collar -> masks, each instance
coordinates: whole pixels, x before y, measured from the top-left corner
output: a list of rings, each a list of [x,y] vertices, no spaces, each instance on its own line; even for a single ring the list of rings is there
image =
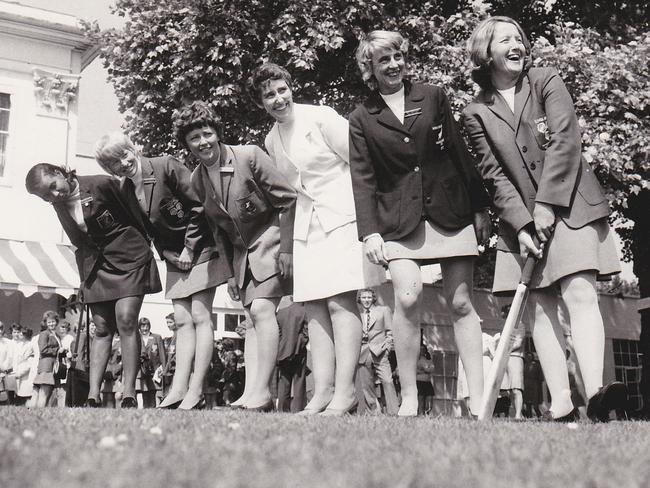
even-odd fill
[[[410,82],[409,80],[404,80],[404,90],[405,106],[406,106],[407,101],[416,102],[422,101],[424,98],[424,92],[419,84]],[[364,104],[369,113],[376,114],[388,107],[378,90],[374,90]]]

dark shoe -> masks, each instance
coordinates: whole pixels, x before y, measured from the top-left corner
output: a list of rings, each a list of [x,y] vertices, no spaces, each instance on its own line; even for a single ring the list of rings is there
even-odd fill
[[[97,400],[93,398],[88,398],[84,405],[85,407],[90,408],[99,408],[101,407],[101,403]]]
[[[201,396],[197,402],[192,406],[188,408],[177,408],[180,410],[201,410],[205,409],[206,405],[206,401],[204,396]]]
[[[542,417],[543,420],[546,421],[558,423],[568,423],[577,422],[580,417],[578,409],[574,408],[571,412],[561,417],[553,418],[550,411],[545,412]]]
[[[608,384],[600,388],[598,392],[588,401],[587,414],[590,419],[595,422],[608,422],[610,411],[620,409],[625,411],[627,404],[627,388],[624,383],[615,381]]]
[[[170,403],[166,405],[162,405],[162,404],[165,400],[163,398],[163,400],[159,406],[156,408],[161,409],[177,409],[181,403],[182,401],[182,399],[175,402]]]
[[[254,407],[247,407],[249,406],[244,407],[246,411],[259,412],[269,412],[273,411],[275,406],[273,400],[271,399],[266,403],[260,406]]]
[[[124,398],[123,398],[120,405],[122,409],[138,408],[137,401],[134,397],[126,397]]]
[[[347,414],[352,414],[356,412],[358,405],[358,399],[355,398],[353,402],[349,407],[342,409],[335,409],[327,408],[319,415],[324,416],[343,416]]]

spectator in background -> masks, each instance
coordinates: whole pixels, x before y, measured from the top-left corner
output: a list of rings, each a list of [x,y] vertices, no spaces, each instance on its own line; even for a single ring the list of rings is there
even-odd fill
[[[9,403],[9,394],[7,390],[7,376],[12,372],[13,358],[13,342],[5,336],[5,327],[4,323],[0,322],[0,404],[5,404]]]
[[[383,395],[387,413],[391,415],[397,414],[399,408],[397,395],[393,381],[393,375],[388,356],[393,347],[392,330],[392,314],[388,307],[378,305],[376,293],[371,289],[363,289],[358,292],[357,299],[360,313],[362,328],[362,338],[359,359],[358,383],[365,408],[371,408],[378,403],[375,387],[376,378],[380,379],[383,389]]]
[[[59,321],[59,317],[57,313],[53,311],[45,311],[41,324],[41,331],[38,336],[39,359],[37,366],[37,373],[33,382],[36,393],[36,407],[43,407],[48,406],[53,391],[58,381],[55,381],[53,369],[54,369],[54,364],[58,359],[59,351],[61,348],[60,342],[55,332]]]
[[[523,399],[524,405],[523,414],[529,418],[539,418],[542,414],[539,407],[543,399],[543,394],[542,390],[543,386],[544,378],[540,363],[537,359],[535,354],[531,352],[527,352],[524,356],[524,378]]]
[[[59,355],[57,359],[60,363],[60,364],[65,366],[66,375],[63,377],[55,378],[57,381],[53,393],[51,404],[53,406],[64,407],[66,404],[66,387],[67,371],[70,366],[70,361],[72,356],[71,351],[71,345],[75,338],[69,334],[70,328],[70,323],[66,320],[60,320],[55,330],[55,334],[59,342],[60,346]]]
[[[119,335],[114,335],[111,347],[111,352],[107,366],[104,375],[104,380],[102,384],[102,406],[105,408],[116,408],[118,398],[122,393],[122,385],[121,381],[122,371],[122,362],[121,343]]]
[[[13,371],[16,381],[16,390],[15,405],[25,405],[32,396],[33,386],[30,374],[35,362],[34,348],[31,341],[33,333],[30,328],[13,324],[18,326],[17,330],[13,361]]]
[[[223,339],[222,344],[221,360],[223,364],[223,372],[221,378],[221,388],[223,397],[223,401],[225,405],[229,406],[232,401],[237,398],[240,388],[240,383],[238,367],[238,357],[235,351],[233,341],[230,339]]]
[[[140,362],[140,368],[138,372],[136,387],[141,402],[142,408],[152,408],[156,406],[156,386],[153,381],[153,375],[157,368],[166,364],[165,351],[161,335],[151,333],[151,324],[148,318],[142,317],[138,322],[141,339]]]
[[[161,372],[162,394],[161,400],[166,397],[170,389],[175,371],[176,363],[176,345],[177,331],[178,329],[175,322],[175,316],[173,312],[165,317],[167,327],[172,334],[173,335],[163,338],[163,345],[165,350],[166,362]]]
[[[306,396],[306,358],[307,354],[306,347],[308,341],[307,330],[307,319],[304,304],[293,302],[290,296],[284,298],[277,313],[277,318],[280,329],[278,359],[278,410],[285,412],[298,412],[304,409],[307,403]]]
[[[418,393],[418,415],[427,415],[431,413],[433,406],[433,399],[435,394],[432,375],[434,371],[434,367],[431,356],[425,344],[420,345],[420,353],[416,368],[416,378]]]

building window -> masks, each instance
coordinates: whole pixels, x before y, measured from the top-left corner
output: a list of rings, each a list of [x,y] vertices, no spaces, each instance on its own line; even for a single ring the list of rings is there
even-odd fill
[[[642,354],[639,350],[639,342],[631,340],[613,339],[614,360],[616,380],[625,383],[628,389],[629,409],[636,410],[642,408],[643,404],[640,389],[640,384],[642,365]]]
[[[434,413],[439,414],[452,415],[457,398],[458,355],[455,351],[433,350],[431,353],[432,362],[434,367],[432,375],[435,395],[434,398]]]
[[[9,120],[11,104],[10,95],[5,93],[0,93],[0,177],[4,177],[7,160],[7,151],[9,132]]]

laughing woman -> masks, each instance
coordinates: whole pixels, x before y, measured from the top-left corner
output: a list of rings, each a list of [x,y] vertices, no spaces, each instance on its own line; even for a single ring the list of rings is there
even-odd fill
[[[532,236],[536,235],[545,248],[532,281],[526,312],[533,327],[532,334],[552,399],[551,414],[556,421],[573,421],[578,412],[572,403],[564,349],[564,339],[558,317],[558,303],[561,299],[567,306],[576,353],[589,401],[588,415],[594,420],[607,421],[611,409],[624,408],[626,401],[625,384],[614,382],[603,387],[604,327],[598,304],[596,276],[618,273],[620,268],[607,218],[610,212],[608,203],[592,170],[582,157],[580,128],[571,97],[556,70],[549,68],[531,68],[530,44],[518,23],[507,17],[492,17],[480,23],[469,40],[470,57],[475,67],[472,76],[482,89],[476,99],[464,111],[463,120],[473,146],[480,159],[479,168],[493,195],[494,206],[500,218],[500,237],[498,245],[493,289],[495,293],[512,293],[517,286],[525,256],[531,253],[541,258],[542,249],[534,244]]]
[[[315,393],[303,412],[304,416],[322,412],[326,415],[338,415],[356,409],[354,379],[362,338],[361,324],[356,304],[356,290],[381,284],[385,276],[383,268],[368,262],[363,255],[362,245],[357,238],[356,218],[350,173],[348,122],[329,107],[293,103],[291,76],[285,69],[272,63],[266,63],[255,70],[249,81],[249,91],[256,104],[264,109],[276,122],[266,138],[266,148],[278,167],[291,183],[297,194],[294,234],[294,302],[305,302],[313,366]]]
[[[356,54],[362,78],[372,91],[367,100],[350,115],[350,159],[359,234],[369,261],[389,266],[395,294],[394,339],[402,391],[401,417],[417,415],[418,401],[416,367],[420,349],[420,322],[422,295],[421,264],[440,263],[443,279],[443,289],[452,320],[457,347],[466,372],[472,412],[478,413],[483,387],[481,330],[479,318],[472,303],[474,257],[478,254],[476,242],[489,236],[488,197],[457,128],[445,92],[439,87],[408,82],[405,78],[408,43],[398,32],[374,31],[361,41]]]
[[[52,204],[67,235],[76,249],[75,253],[84,300],[91,308],[96,329],[95,337],[90,355],[90,369],[88,406],[100,407],[100,387],[110,354],[113,336],[117,331],[121,338],[123,357],[123,408],[136,408],[135,383],[139,362],[140,341],[137,322],[144,294],[160,292],[161,285],[145,227],[141,219],[125,206],[121,197],[118,181],[108,176],[77,176],[75,172],[52,164],[40,163],[30,169],[26,178],[27,191]]]
[[[174,113],[174,130],[178,141],[191,152],[200,163],[192,175],[192,184],[203,206],[206,218],[219,248],[224,254],[233,276],[228,281],[228,290],[231,297],[241,301],[253,324],[246,332],[247,383],[244,395],[236,404],[251,410],[268,411],[274,408],[269,386],[275,369],[278,346],[279,329],[276,317],[276,309],[281,297],[290,293],[291,261],[295,193],[264,152],[256,146],[230,146],[221,142],[222,122],[207,103],[196,101]]]
[[[224,260],[219,258],[211,232],[207,226],[201,202],[190,184],[191,171],[171,156],[152,158],[143,157],[128,137],[118,131],[102,137],[96,145],[95,156],[99,164],[109,173],[122,179],[122,188],[126,201],[134,212],[141,212],[149,225],[155,247],[167,266],[167,273],[165,298],[171,299],[177,327],[176,340],[176,367],[170,391],[159,407],[189,409],[202,406],[203,381],[211,360],[213,348],[212,304],[216,286],[227,281],[229,271]]]

